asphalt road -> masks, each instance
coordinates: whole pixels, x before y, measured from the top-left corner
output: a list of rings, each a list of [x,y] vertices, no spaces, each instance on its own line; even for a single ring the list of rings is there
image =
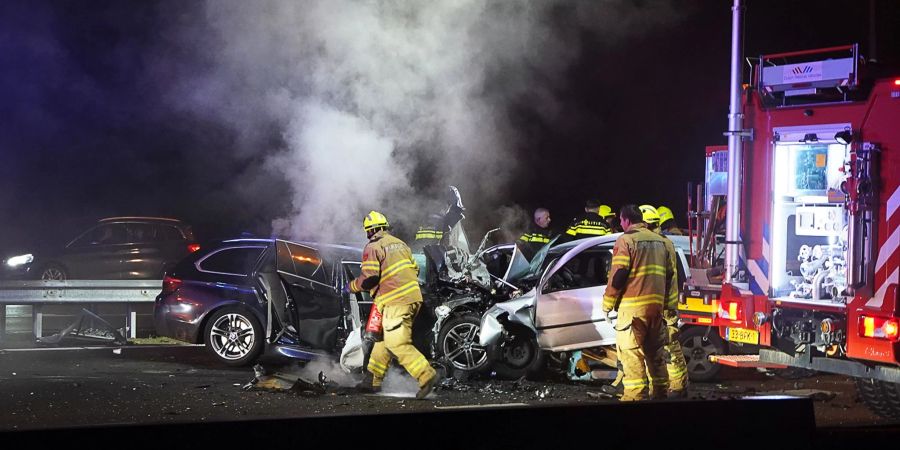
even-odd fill
[[[403,411],[428,411],[493,406],[614,403],[601,397],[599,382],[518,382],[486,379],[444,386],[423,402],[412,398],[416,388],[414,381],[398,371],[387,378],[385,394],[364,394],[340,386],[353,381],[326,362],[314,362],[302,368],[295,364],[271,359],[262,361],[269,371],[287,373],[286,379],[304,378],[314,382],[321,371],[327,378],[325,393],[307,389],[280,390],[292,385],[267,376],[262,383],[250,389],[243,389],[254,377],[253,368],[224,368],[208,357],[203,346],[129,346],[73,349],[0,349],[0,430],[19,430],[113,424],[149,424],[307,417],[323,414],[374,414]],[[873,415],[857,400],[852,382],[845,377],[817,374],[810,377],[792,379],[744,370],[725,370],[717,383],[692,383],[690,398],[710,400],[769,394],[815,395],[816,426],[871,426],[891,423]]]

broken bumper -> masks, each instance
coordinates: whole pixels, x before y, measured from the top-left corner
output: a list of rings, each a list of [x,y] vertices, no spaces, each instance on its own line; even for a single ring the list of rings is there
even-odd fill
[[[502,325],[497,317],[505,311],[492,309],[485,313],[482,318],[479,335],[479,344],[483,346],[490,346],[498,343],[505,332],[503,325]]]

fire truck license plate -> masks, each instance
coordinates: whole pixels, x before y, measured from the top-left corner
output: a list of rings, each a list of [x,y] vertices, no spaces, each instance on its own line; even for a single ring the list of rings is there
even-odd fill
[[[748,329],[738,328],[727,328],[727,339],[730,341],[751,344],[755,345],[759,343],[759,335],[757,331]]]

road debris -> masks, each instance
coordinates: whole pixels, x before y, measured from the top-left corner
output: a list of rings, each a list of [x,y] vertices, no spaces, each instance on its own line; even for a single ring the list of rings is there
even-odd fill
[[[82,309],[79,316],[67,327],[58,333],[48,336],[40,337],[35,340],[38,345],[48,346],[105,344],[122,346],[128,344],[127,339],[115,328],[105,320],[87,309]]]

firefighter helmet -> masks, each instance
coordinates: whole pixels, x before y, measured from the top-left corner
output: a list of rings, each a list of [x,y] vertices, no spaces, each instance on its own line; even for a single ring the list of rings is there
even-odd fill
[[[598,215],[605,219],[609,217],[615,217],[616,213],[614,212],[610,206],[604,204],[599,206],[598,211]]]
[[[649,205],[642,205],[638,207],[641,212],[643,217],[643,221],[654,227],[658,225],[660,221],[660,216],[657,210],[653,206]]]
[[[656,208],[659,216],[659,221],[661,225],[669,220],[674,220],[675,218],[673,213],[671,209],[665,206],[660,206]]]
[[[363,223],[363,227],[365,231],[369,231],[373,230],[377,228],[387,228],[389,225],[387,218],[382,214],[375,211],[371,211],[364,219]]]

